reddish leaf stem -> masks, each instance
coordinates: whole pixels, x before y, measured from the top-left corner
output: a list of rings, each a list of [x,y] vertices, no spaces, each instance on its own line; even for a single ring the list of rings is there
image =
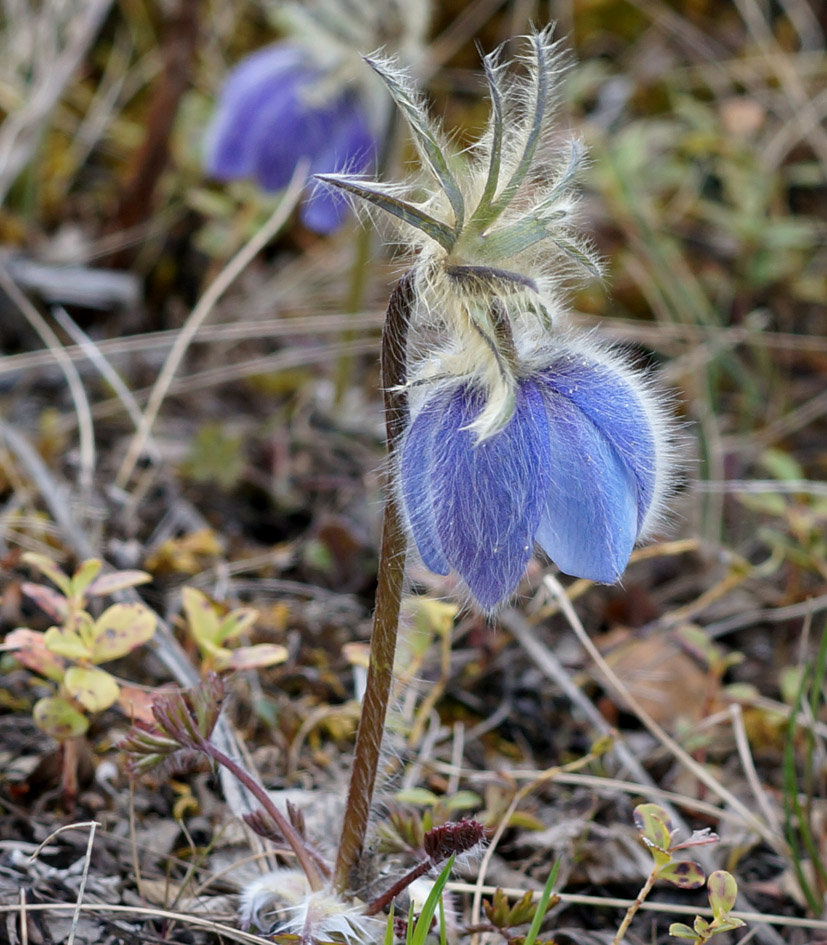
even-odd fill
[[[312,890],[317,891],[323,888],[324,882],[312,855],[305,846],[301,838],[288,820],[276,806],[263,786],[244,768],[206,739],[201,746],[204,753],[231,772],[237,780],[251,792],[274,822],[293,851],[303,871]]]

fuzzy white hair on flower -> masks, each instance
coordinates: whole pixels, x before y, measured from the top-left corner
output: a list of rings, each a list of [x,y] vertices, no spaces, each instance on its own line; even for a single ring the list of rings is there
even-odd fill
[[[577,200],[570,187],[584,156],[581,144],[572,138],[566,148],[554,147],[552,119],[556,108],[556,91],[566,60],[550,28],[525,36],[528,52],[519,58],[522,74],[507,71],[501,48],[482,59],[492,106],[486,131],[470,152],[470,161],[452,155],[440,127],[430,119],[415,82],[392,60],[375,57],[367,60],[383,81],[409,125],[427,181],[402,185],[368,180],[357,175],[325,174],[318,178],[392,215],[402,229],[404,240],[416,256],[417,326],[430,325],[447,333],[448,343],[427,359],[444,373],[483,377],[489,394],[484,412],[473,423],[480,439],[495,433],[510,418],[516,387],[512,332],[524,326],[550,329],[560,312],[560,291],[576,267],[597,276],[601,268],[592,247],[572,228]]]
[[[300,870],[278,869],[258,878],[242,890],[239,912],[243,928],[255,927],[270,934],[287,933],[299,936],[302,942],[325,941],[335,940],[354,945],[369,945],[380,938],[384,922],[364,914],[364,904],[344,902],[328,888],[313,892],[304,874]]]

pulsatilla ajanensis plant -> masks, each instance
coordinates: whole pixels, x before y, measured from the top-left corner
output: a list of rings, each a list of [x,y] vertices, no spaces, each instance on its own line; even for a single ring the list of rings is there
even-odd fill
[[[389,61],[371,61],[410,125],[428,180],[413,186],[373,182],[354,175],[320,175],[321,179],[395,216],[415,255],[408,281],[408,294],[397,346],[405,349],[398,387],[407,395],[406,417],[395,445],[397,492],[405,524],[426,567],[439,574],[456,573],[484,611],[492,610],[516,589],[536,542],[564,573],[610,584],[620,578],[636,542],[657,522],[669,488],[670,412],[648,379],[592,333],[578,332],[567,323],[560,290],[578,269],[599,273],[594,250],[572,230],[576,201],[569,188],[582,157],[578,141],[554,148],[549,126],[562,65],[559,47],[546,29],[528,36],[522,76],[508,71],[497,51],[483,59],[492,105],[488,126],[468,167],[453,161],[410,80]]]

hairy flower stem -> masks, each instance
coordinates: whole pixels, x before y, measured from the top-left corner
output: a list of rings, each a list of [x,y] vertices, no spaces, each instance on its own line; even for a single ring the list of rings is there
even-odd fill
[[[634,902],[629,906],[621,924],[615,936],[612,941],[611,945],[619,945],[622,941],[630,925],[632,920],[649,894],[657,878],[658,870],[656,866],[651,872],[644,885],[640,890]]]
[[[434,864],[430,858],[426,858],[414,867],[371,903],[365,910],[364,914],[368,916],[376,915],[383,910],[405,889],[417,879],[429,871]]]
[[[362,852],[374,790],[392,680],[406,556],[406,538],[402,527],[401,512],[393,490],[389,489],[385,507],[378,573],[378,582],[367,679],[357,736],[343,825],[334,872],[334,888],[342,895],[351,887],[351,874]],[[406,347],[408,323],[413,297],[413,272],[408,272],[399,282],[390,297],[383,331],[381,361],[386,419],[387,448],[392,469],[397,444],[405,425],[407,414],[407,395],[401,388],[406,380]]]
[[[210,742],[205,739],[200,746],[201,750],[216,762],[231,772],[237,780],[253,794],[266,812],[272,819],[293,851],[311,889],[316,892],[324,887],[324,881],[313,857],[292,825],[277,807],[261,784],[244,768]]]

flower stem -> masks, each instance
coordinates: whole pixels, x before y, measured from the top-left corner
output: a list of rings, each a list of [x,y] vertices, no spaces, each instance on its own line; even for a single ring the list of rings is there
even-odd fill
[[[427,872],[435,864],[427,857],[414,867],[397,881],[366,908],[364,914],[368,916],[376,915],[384,909],[405,889],[412,883]]]
[[[208,756],[231,772],[237,780],[252,793],[275,823],[294,853],[303,871],[312,890],[317,891],[323,888],[324,882],[311,854],[304,845],[302,839],[288,820],[276,806],[263,786],[243,767],[209,741],[204,739],[200,747]]]
[[[362,852],[374,790],[392,680],[405,566],[406,543],[399,506],[394,491],[390,487],[385,507],[378,573],[378,582],[367,679],[356,743],[343,825],[334,872],[334,888],[342,895],[350,888],[351,873]],[[385,402],[387,447],[392,470],[396,446],[405,426],[407,415],[407,395],[400,388],[406,381],[406,346],[408,322],[413,299],[414,272],[408,272],[399,282],[390,297],[382,338],[382,380]]]
[[[657,866],[651,872],[644,885],[640,890],[634,902],[629,906],[622,922],[611,944],[612,945],[618,945],[623,940],[632,920],[638,911],[651,890],[657,878]]]
[[[345,309],[347,315],[356,314],[363,306],[374,230],[364,225],[359,231],[356,241],[350,284]],[[354,359],[353,353],[345,348],[338,357],[335,368],[335,403],[340,406],[352,380]],[[341,340],[344,345],[350,344],[356,338],[356,331],[348,326],[342,332]]]

